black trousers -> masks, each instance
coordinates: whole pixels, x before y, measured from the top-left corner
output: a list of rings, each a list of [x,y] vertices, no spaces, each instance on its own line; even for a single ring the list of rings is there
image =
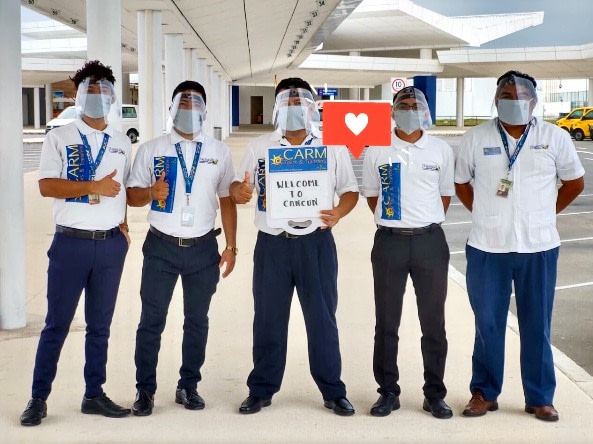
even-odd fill
[[[140,293],[142,302],[141,319],[137,330],[135,355],[137,388],[157,392],[156,371],[161,341],[161,335],[165,327],[168,309],[177,280],[181,275],[184,303],[184,318],[182,350],[182,364],[177,388],[195,389],[201,378],[200,369],[205,359],[205,350],[208,332],[208,313],[211,297],[215,292],[219,277],[218,263],[220,259],[216,238],[212,238],[190,247],[180,247],[157,237],[149,230],[143,248],[144,258]]]
[[[398,384],[399,374],[397,362],[399,336],[398,331],[401,319],[403,299],[408,275],[410,275],[415,289],[419,318],[422,332],[421,347],[423,358],[425,384],[423,390],[426,397],[445,398],[446,389],[443,381],[447,351],[447,342],[445,328],[444,311],[447,289],[449,251],[443,230],[437,225],[434,230],[424,234],[409,236],[382,230],[377,230],[371,255],[374,279],[376,316],[375,339],[373,363],[374,376],[379,386],[379,393],[390,392],[400,395],[400,388]]]
[[[254,253],[253,286],[254,303],[253,342],[253,357],[254,367],[248,378],[247,384],[251,395],[267,400],[280,389],[286,362],[288,329],[291,302],[295,286],[303,313],[307,334],[310,372],[324,399],[331,400],[346,395],[345,385],[341,380],[341,357],[339,348],[338,331],[335,315],[338,301],[337,284],[337,256],[335,244],[331,230],[322,230],[294,240],[259,232]]]

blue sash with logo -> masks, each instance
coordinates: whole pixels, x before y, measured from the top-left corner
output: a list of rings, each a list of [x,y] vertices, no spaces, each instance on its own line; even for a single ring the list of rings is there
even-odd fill
[[[401,220],[401,163],[394,163],[392,164],[386,164],[378,166],[378,171],[380,180],[381,192],[381,198],[382,212],[381,219],[388,220]]]
[[[153,200],[151,206],[151,210],[154,211],[168,213],[172,213],[173,209],[176,186],[177,172],[177,157],[171,156],[161,156],[153,158],[153,169],[154,179],[156,182],[164,171],[165,175],[164,181],[169,184],[169,194],[166,200],[156,201],[158,200]]]
[[[67,168],[66,166],[67,180],[74,181],[91,181],[92,172],[85,151],[84,145],[80,144],[73,144],[66,146],[66,160]],[[87,203],[89,200],[88,195],[72,198],[65,198],[66,202]]]

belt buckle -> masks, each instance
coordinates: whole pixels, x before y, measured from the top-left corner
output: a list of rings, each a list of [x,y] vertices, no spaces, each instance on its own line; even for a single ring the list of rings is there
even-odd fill
[[[178,240],[178,246],[181,247],[189,247],[192,245],[188,244],[184,244],[184,240],[185,241],[190,239],[187,239],[179,237]]]
[[[410,236],[414,235],[414,229],[402,229],[399,233],[403,235]]]
[[[284,231],[280,234],[286,238],[291,239],[295,239],[300,237],[301,236],[290,233],[286,231]]]
[[[94,231],[93,234],[92,239],[95,240],[106,240],[107,232],[105,231]]]

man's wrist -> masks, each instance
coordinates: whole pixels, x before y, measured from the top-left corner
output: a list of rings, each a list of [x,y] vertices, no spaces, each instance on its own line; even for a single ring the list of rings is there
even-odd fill
[[[226,245],[228,246],[225,247],[225,251],[231,251],[236,256],[238,253],[239,249],[237,247],[233,246]]]

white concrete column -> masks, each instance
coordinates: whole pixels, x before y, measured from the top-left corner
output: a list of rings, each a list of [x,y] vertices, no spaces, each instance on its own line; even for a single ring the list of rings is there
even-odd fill
[[[183,62],[184,58],[183,41],[183,34],[164,34],[165,46],[165,103],[171,100],[172,93],[177,85],[183,81],[184,69]]]
[[[593,106],[593,79],[588,79],[588,106]]]
[[[184,80],[193,80],[194,73],[193,69],[194,65],[192,58],[192,48],[183,48],[183,74]]]
[[[122,102],[122,71],[121,20],[122,0],[86,0],[86,7],[87,41],[87,60],[98,60],[105,65],[111,67],[116,81],[115,86],[116,95],[119,101]],[[121,117],[116,120],[111,122],[116,128],[121,129]]]
[[[121,103],[124,104],[131,104],[130,81],[130,73],[123,72],[122,75],[121,86],[122,90]]]
[[[349,99],[352,100],[360,100],[360,89],[358,88],[349,88]],[[358,51],[350,51],[348,56],[355,57],[360,56],[360,52]]]
[[[207,93],[207,98],[209,105],[208,107],[209,111],[209,115],[207,127],[208,134],[213,136],[213,127],[218,126],[218,117],[217,112],[218,108],[217,99],[217,76],[214,70],[214,66],[208,66],[208,81],[209,89]]]
[[[49,84],[45,84],[45,111],[46,119],[45,123],[49,122],[53,117],[53,99],[52,84],[47,83]]]
[[[456,84],[456,126],[460,128],[464,126],[464,78],[458,76]]]
[[[195,58],[194,66],[195,70],[193,78],[202,85],[205,89],[207,95],[207,99],[209,99],[209,80],[208,67],[206,64],[206,60],[201,58]]]
[[[227,87],[227,83],[220,75],[218,79],[219,83],[220,98],[219,102],[220,106],[219,105],[220,113],[220,120],[222,131],[222,141],[227,137],[227,129],[228,125],[227,120],[227,113],[228,105],[226,100],[227,96],[226,91]]]
[[[140,10],[138,14],[138,72],[140,135],[143,141],[147,141],[162,134],[162,69],[162,46],[161,11],[151,10]]]
[[[23,124],[22,115],[21,33],[21,0],[1,0],[0,5],[0,15],[2,22],[0,29],[0,50],[4,63],[0,93],[4,106],[0,106],[0,175],[2,183],[0,190],[0,199],[5,210],[0,212],[0,329],[14,329],[26,326],[25,262],[24,215],[22,135]]]
[[[381,100],[391,100],[393,99],[393,95],[391,87],[391,82],[388,82],[381,85]]]
[[[432,49],[430,48],[421,48],[420,51],[420,59],[432,59]]]
[[[364,88],[363,90],[364,96],[363,94],[363,98],[365,101],[369,101],[370,99],[370,88]]]
[[[40,112],[41,114],[40,105],[40,99],[39,95],[40,93],[40,89],[37,85],[33,89],[33,95],[34,113],[33,111],[34,117],[34,128],[39,130],[40,126]]]
[[[232,128],[231,117],[232,113],[231,112],[231,91],[230,82],[225,81],[225,123],[226,121],[225,130],[225,138],[230,136],[231,128]]]

